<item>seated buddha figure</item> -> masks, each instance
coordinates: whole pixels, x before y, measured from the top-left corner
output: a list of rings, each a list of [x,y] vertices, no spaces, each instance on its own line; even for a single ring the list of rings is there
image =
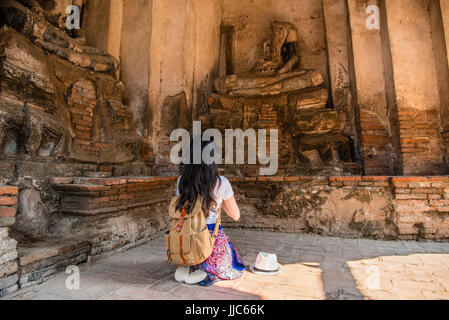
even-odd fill
[[[321,74],[312,70],[297,70],[299,65],[299,56],[298,33],[296,28],[293,24],[286,22],[274,22],[272,25],[272,32],[271,39],[264,43],[264,57],[258,60],[251,71],[241,74],[235,74],[217,78],[215,82],[215,88],[218,93],[244,97],[275,95],[317,86],[323,84],[323,78]]]
[[[278,129],[280,143],[278,152],[280,165],[297,174],[335,174],[360,172],[360,166],[352,163],[349,139],[342,134],[347,125],[346,113],[328,107],[329,95],[323,77],[318,71],[300,69],[299,64],[299,40],[297,28],[289,22],[274,22],[271,27],[271,38],[264,43],[263,55],[248,72],[223,76],[214,80],[216,92],[208,99],[212,126],[223,130],[227,128],[259,129],[274,128]]]

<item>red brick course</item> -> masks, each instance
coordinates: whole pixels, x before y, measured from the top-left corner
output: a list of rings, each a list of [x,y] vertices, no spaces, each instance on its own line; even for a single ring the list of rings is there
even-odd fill
[[[12,207],[0,207],[0,217],[14,217],[16,214],[16,209]]]
[[[391,194],[392,198],[391,203],[396,212],[395,219],[397,226],[398,237],[402,239],[415,239],[418,235],[431,239],[443,239],[449,237],[449,232],[443,231],[449,229],[449,176],[419,177],[359,176],[327,177],[310,177],[287,176],[283,177],[262,177],[240,178],[236,179],[237,188],[244,190],[246,197],[256,198],[269,193],[270,186],[281,184],[291,184],[300,189],[306,182],[309,186],[337,188],[347,188],[357,190],[364,188],[371,188],[375,190],[384,190],[386,194]]]
[[[394,163],[392,160],[392,154],[394,153],[392,140],[387,129],[381,121],[375,112],[362,108],[360,109],[360,125],[362,134],[361,136],[362,152],[363,156],[365,173],[368,175],[387,174],[394,174]]]
[[[393,120],[381,119],[375,112],[361,106],[360,114],[361,142],[365,174],[369,175],[380,174],[429,175],[437,175],[446,173],[446,166],[444,156],[445,152],[443,140],[447,143],[449,134],[440,135],[439,110],[418,110],[410,108],[399,108],[395,123],[397,131],[390,133],[384,122]],[[397,140],[391,137],[397,136]]]
[[[398,238],[415,239],[418,234],[426,233],[429,238],[438,239],[446,237],[444,231],[449,222],[449,216],[440,216],[449,214],[449,177],[405,177],[371,176],[317,177],[307,176],[253,176],[249,177],[235,176],[229,178],[235,188],[237,194],[245,197],[248,202],[269,195],[272,191],[284,186],[291,186],[298,189],[311,187],[317,190],[335,190],[340,188],[358,190],[371,190],[388,195],[395,212],[394,220],[397,227]],[[169,177],[144,177],[90,178],[75,179],[79,184],[62,183],[67,181],[63,179],[53,179],[53,187],[60,195],[60,211],[65,214],[74,215],[93,215],[125,212],[132,208],[143,207],[158,203],[163,203],[167,205],[174,192],[177,176]]]
[[[17,204],[17,198],[15,197],[0,197],[0,206],[13,206]]]
[[[15,217],[16,213],[17,197],[18,191],[19,191],[17,187],[5,186],[4,187],[0,187],[0,223],[3,227],[5,223],[1,218],[11,218]]]
[[[400,142],[400,154],[402,165],[402,173],[408,175],[414,174],[418,175],[435,174],[440,174],[445,172],[443,141],[439,131],[440,126],[439,121],[439,112],[434,110],[417,110],[410,108],[400,108],[398,111],[399,118],[398,119]]]
[[[6,186],[8,187],[0,187],[0,195],[17,195],[18,193],[18,187],[12,187]]]
[[[53,179],[52,187],[59,193],[61,200],[61,205],[60,209],[62,213],[81,215],[92,215],[110,213],[137,207],[142,207],[153,203],[170,201],[177,178],[178,177],[122,177],[118,178],[80,178],[77,184],[55,183],[59,179]]]

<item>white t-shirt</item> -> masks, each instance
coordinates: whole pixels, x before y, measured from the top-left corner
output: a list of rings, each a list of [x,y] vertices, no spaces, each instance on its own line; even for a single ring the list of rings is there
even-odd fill
[[[213,193],[215,202],[217,207],[213,209],[211,207],[209,216],[206,220],[206,224],[214,224],[216,223],[218,211],[223,201],[223,200],[227,200],[231,198],[234,194],[232,187],[228,179],[224,176],[220,176],[221,184],[219,180],[215,185]],[[180,176],[177,183],[177,195],[179,195],[179,186]]]

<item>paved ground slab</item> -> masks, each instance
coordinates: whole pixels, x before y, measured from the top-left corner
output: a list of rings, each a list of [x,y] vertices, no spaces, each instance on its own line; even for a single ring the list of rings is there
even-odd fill
[[[224,281],[207,288],[176,283],[173,276],[175,267],[166,264],[164,241],[162,237],[129,251],[106,258],[93,263],[80,266],[80,290],[67,290],[66,281],[70,274],[60,273],[41,285],[28,288],[6,297],[5,299],[187,299],[246,299],[250,300],[257,299],[449,299],[449,243],[392,241],[383,241],[359,239],[347,239],[288,233],[254,231],[233,229],[227,231],[247,265],[254,263],[257,253],[261,251],[277,253],[280,262],[283,266],[280,275],[269,277],[246,272],[241,279],[234,281]]]

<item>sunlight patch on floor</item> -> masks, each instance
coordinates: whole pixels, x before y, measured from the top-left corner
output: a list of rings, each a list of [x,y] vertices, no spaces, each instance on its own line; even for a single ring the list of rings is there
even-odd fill
[[[241,279],[234,281],[225,281],[215,284],[216,287],[232,289],[238,291],[249,294],[257,295],[262,299],[270,300],[271,299],[294,299],[324,299],[325,295],[323,290],[322,279],[322,272],[318,263],[306,262],[294,264],[287,264],[282,266],[280,274],[273,276],[260,275],[247,271]]]

